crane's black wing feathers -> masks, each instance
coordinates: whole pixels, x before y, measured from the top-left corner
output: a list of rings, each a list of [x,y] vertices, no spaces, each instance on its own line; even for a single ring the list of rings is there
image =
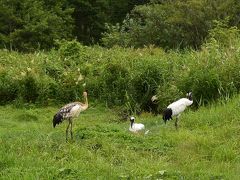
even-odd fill
[[[70,103],[61,108],[58,113],[55,114],[53,118],[53,127],[54,127],[58,124],[59,124],[67,117],[68,117],[71,110],[74,106],[78,104],[77,102],[73,102],[75,103]]]
[[[61,112],[59,112],[55,114],[53,118],[53,127],[55,128],[56,125],[61,123],[63,120],[63,116]]]

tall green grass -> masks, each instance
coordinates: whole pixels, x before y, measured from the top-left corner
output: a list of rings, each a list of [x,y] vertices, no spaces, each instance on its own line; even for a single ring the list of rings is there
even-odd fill
[[[53,104],[59,102],[68,102],[81,98],[82,91],[89,90],[89,95],[92,100],[104,103],[109,107],[116,106],[123,106],[128,110],[133,112],[142,111],[152,111],[151,97],[158,93],[159,99],[157,111],[159,111],[176,98],[184,96],[188,91],[192,91],[197,106],[211,102],[223,98],[227,98],[235,94],[239,93],[240,87],[240,64],[239,33],[237,29],[224,29],[219,28],[212,31],[212,35],[200,51],[188,50],[179,52],[175,51],[164,52],[163,50],[152,46],[141,49],[128,49],[117,47],[110,49],[102,48],[97,46],[91,47],[84,46],[75,41],[65,42],[60,42],[58,50],[53,50],[49,52],[38,52],[31,54],[21,54],[16,52],[0,51],[0,103],[3,104],[15,102],[18,104],[29,103],[37,103],[45,105]],[[225,32],[229,34],[228,38],[220,36]]]
[[[150,132],[146,135],[139,135],[131,134],[128,130],[130,122],[120,120],[112,110],[99,107],[90,106],[88,110],[82,113],[79,118],[74,121],[74,142],[65,143],[65,135],[66,121],[55,128],[52,127],[52,117],[58,108],[54,107],[37,108],[33,106],[27,106],[20,108],[16,108],[13,106],[0,106],[0,163],[1,167],[0,174],[1,179],[233,179],[239,179],[240,156],[239,145],[240,132],[239,119],[240,98],[238,96],[227,102],[222,101],[215,105],[210,105],[205,107],[201,107],[196,111],[189,109],[181,116],[179,131],[175,131],[174,121],[170,121],[165,125],[160,116],[152,116],[146,113],[136,117],[136,121],[143,123]]]

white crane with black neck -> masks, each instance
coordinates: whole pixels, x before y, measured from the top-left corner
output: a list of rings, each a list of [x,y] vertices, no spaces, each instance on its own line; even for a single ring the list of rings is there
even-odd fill
[[[85,111],[88,107],[88,103],[87,92],[83,92],[83,94],[85,101],[84,103],[80,102],[74,102],[67,104],[64,106],[54,115],[53,120],[53,127],[55,128],[56,125],[61,123],[65,120],[69,121],[68,122],[68,125],[66,129],[66,141],[68,141],[68,134],[69,128],[70,126],[71,139],[73,139],[73,134],[72,130],[73,126],[73,119],[78,117],[80,113],[80,112]]]

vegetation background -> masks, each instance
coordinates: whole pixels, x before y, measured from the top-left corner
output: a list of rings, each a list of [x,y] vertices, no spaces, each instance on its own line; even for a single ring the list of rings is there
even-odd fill
[[[228,19],[226,25],[239,27],[239,15],[240,4],[238,0],[229,0],[225,1],[221,0],[185,0],[121,0],[117,1],[109,0],[62,0],[58,1],[44,0],[25,0],[21,1],[13,0],[1,0],[0,9],[0,47],[10,49],[21,51],[32,51],[42,49],[50,49],[56,46],[55,41],[63,39],[69,40],[76,39],[82,44],[87,45],[99,44],[108,47],[116,45],[127,47],[142,47],[151,45],[155,45],[165,49],[200,48],[209,34],[209,30],[213,29],[215,25],[214,20],[223,21]]]
[[[240,1],[236,0],[163,0],[138,0],[134,1],[122,0],[62,0],[58,1],[42,0],[0,0],[0,118],[1,166],[0,174],[3,179],[32,179],[99,178],[132,179],[137,178],[162,179],[239,179],[240,155],[238,140],[240,129],[238,121],[239,117],[240,65]],[[77,139],[72,143],[64,143],[64,125],[53,131],[51,121],[56,110],[66,103],[80,99],[84,90],[88,90],[90,107],[77,121],[74,133]],[[159,116],[154,116],[150,113],[158,115],[171,102],[185,96],[187,91],[193,91],[194,106],[182,116],[180,131],[175,131],[172,124],[164,126]],[[129,124],[125,119],[128,114],[142,114],[136,119],[143,122],[150,131],[148,136],[134,136],[127,131]],[[158,104],[153,104],[150,99],[155,94],[159,96]]]

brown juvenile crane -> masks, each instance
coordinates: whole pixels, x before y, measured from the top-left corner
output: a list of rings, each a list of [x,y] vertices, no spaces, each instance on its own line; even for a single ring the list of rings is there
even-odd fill
[[[66,129],[66,141],[68,141],[68,134],[69,128],[70,126],[71,139],[73,139],[73,134],[72,130],[73,122],[73,118],[77,118],[81,112],[87,109],[88,107],[88,103],[87,92],[83,92],[83,95],[85,99],[85,103],[78,102],[74,102],[67,104],[64,106],[54,115],[53,120],[53,127],[55,128],[56,125],[61,123],[65,120],[69,121],[68,122],[68,125]]]

